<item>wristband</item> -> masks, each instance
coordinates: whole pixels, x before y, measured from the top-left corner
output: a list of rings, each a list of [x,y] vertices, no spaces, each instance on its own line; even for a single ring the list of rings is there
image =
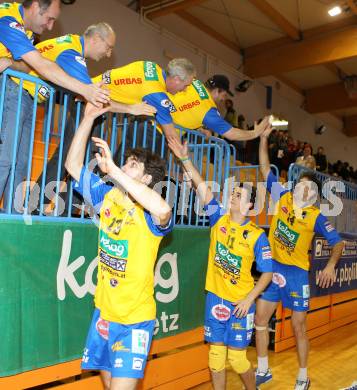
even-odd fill
[[[186,158],[180,158],[180,161],[183,163],[190,160],[189,157],[184,157]]]

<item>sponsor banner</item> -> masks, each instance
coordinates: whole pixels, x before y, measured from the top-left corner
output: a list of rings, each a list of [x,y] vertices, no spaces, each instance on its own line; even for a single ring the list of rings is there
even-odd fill
[[[335,282],[333,286],[327,289],[325,288],[321,288],[317,285],[320,272],[324,269],[331,255],[331,248],[325,238],[317,236],[314,238],[311,259],[311,267],[309,276],[310,282],[310,289],[311,296],[320,296],[357,289],[357,235],[346,235],[340,234],[345,243],[345,247],[341,258],[335,270]]]
[[[97,265],[98,230],[93,224],[70,223],[36,222],[29,226],[21,221],[2,220],[0,226],[0,332],[2,339],[0,350],[0,376],[6,376],[75,359],[81,358],[94,308],[93,303],[93,295],[96,287]],[[164,239],[161,244],[155,269],[155,297],[157,304],[157,313],[154,331],[154,339],[158,339],[190,330],[203,325],[205,301],[204,287],[209,243],[209,229],[186,229],[176,228],[172,234]],[[101,251],[101,266],[114,267],[119,271],[126,266],[127,242],[112,242],[110,238],[103,235],[101,245],[105,252]],[[135,335],[135,350],[145,351],[147,345],[147,336],[142,332]],[[108,337],[108,323],[102,320],[96,324],[101,336]],[[139,361],[134,364],[139,369],[140,365]],[[122,348],[119,344],[114,348]]]

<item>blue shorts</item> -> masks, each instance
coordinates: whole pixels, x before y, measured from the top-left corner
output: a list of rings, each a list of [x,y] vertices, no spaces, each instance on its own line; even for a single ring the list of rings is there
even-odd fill
[[[273,277],[272,281],[265,291],[262,294],[260,298],[272,302],[277,302],[282,301],[283,308],[288,308],[294,311],[302,311],[300,312],[308,311],[309,307],[309,301],[310,293],[309,288],[308,271],[298,267],[289,265],[282,264],[276,261],[273,261]]]
[[[208,292],[206,298],[206,303],[204,329],[205,339],[207,342],[214,343],[223,343],[228,346],[236,348],[245,349],[247,348],[251,341],[253,331],[254,323],[255,303],[250,307],[248,315],[240,319],[232,315],[234,308],[235,308],[230,301],[225,300],[210,292]]]
[[[91,370],[105,370],[110,372],[112,377],[143,378],[148,354],[150,348],[155,322],[154,320],[128,325],[106,321],[100,318],[100,311],[95,309],[88,334],[81,365],[82,369]]]

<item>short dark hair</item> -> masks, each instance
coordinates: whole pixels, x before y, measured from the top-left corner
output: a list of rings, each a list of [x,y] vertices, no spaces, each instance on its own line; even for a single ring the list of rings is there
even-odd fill
[[[321,195],[321,190],[322,188],[320,180],[319,180],[315,174],[315,173],[308,171],[302,171],[300,175],[299,174],[298,182],[300,182],[302,178],[305,178],[315,183],[317,187],[318,191],[318,194]]]
[[[135,160],[144,164],[144,173],[152,176],[152,182],[148,185],[151,189],[158,183],[162,181],[165,177],[166,167],[166,162],[157,154],[153,153],[149,150],[142,148],[136,148],[132,149],[128,149],[125,153],[125,161],[130,157],[134,158]]]
[[[22,4],[24,8],[28,8],[35,2],[39,3],[39,5],[42,10],[46,10],[55,0],[23,0],[23,2]]]
[[[239,188],[243,188],[250,192],[250,196],[249,203],[252,203],[252,205],[249,210],[253,210],[256,200],[257,191],[256,187],[248,183],[244,183],[240,182],[238,186]]]

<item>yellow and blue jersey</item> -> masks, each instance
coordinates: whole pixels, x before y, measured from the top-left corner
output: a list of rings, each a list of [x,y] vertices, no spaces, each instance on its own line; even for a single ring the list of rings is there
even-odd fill
[[[272,272],[272,262],[271,251],[268,240],[264,231],[248,219],[242,224],[238,224],[232,221],[229,214],[225,214],[223,210],[214,198],[205,208],[208,214],[211,228],[207,275],[206,280],[206,290],[222,298],[231,302],[245,298],[254,287],[254,281],[251,271],[252,263],[256,261],[258,271],[263,272]]]
[[[168,95],[174,106],[171,114],[174,122],[178,126],[193,130],[199,128],[203,125],[207,128],[222,135],[233,127],[221,117],[216,105],[208,91],[200,80],[195,80],[185,90],[174,95],[168,94]]]
[[[93,80],[94,83],[104,81],[108,90],[110,91],[110,98],[114,101],[126,104],[136,104],[145,101],[157,109],[156,118],[157,122],[162,125],[169,124],[173,122],[171,115],[173,107],[172,103],[169,98],[166,89],[166,74],[159,65],[151,61],[137,61],[126,65],[106,72],[102,75],[97,76]]]
[[[56,63],[69,75],[78,80],[86,84],[91,84],[91,79],[88,73],[86,62],[84,55],[84,37],[76,35],[69,34],[64,36],[43,41],[36,45],[36,48],[42,56]],[[49,92],[47,87],[40,85],[38,88],[38,98],[41,103],[49,97]],[[23,81],[23,88],[29,92],[31,96],[35,96],[36,89],[34,83],[27,81]],[[39,77],[37,73],[32,70],[29,74],[36,77]],[[13,78],[16,83],[19,83],[19,79]]]
[[[276,204],[274,216],[270,227],[269,236],[269,240],[272,250],[272,257],[278,262],[283,264],[296,266],[305,270],[308,270],[310,266],[308,253],[315,233],[319,234],[325,237],[329,244],[332,246],[341,241],[340,236],[325,216],[323,216],[318,208],[314,206],[310,206],[302,208],[294,208],[293,197],[293,193],[282,186],[278,181],[276,176],[270,171],[267,180],[267,188]]]
[[[15,60],[20,60],[22,56],[28,53],[28,52],[36,50],[33,44],[34,39],[32,31],[25,29],[23,17],[24,17],[24,10],[22,5],[18,3],[11,3],[5,2],[0,4],[0,58],[3,57],[13,58]]]
[[[119,189],[106,184],[96,175],[83,168],[79,183],[75,183],[75,188],[100,214],[98,257],[98,282],[95,294],[95,305],[100,311],[101,319],[126,324],[132,324],[155,319],[156,313],[156,306],[154,298],[154,267],[160,242],[164,236],[172,230],[172,222],[166,227],[162,227],[155,224],[150,214],[138,204],[133,202],[126,194]]]

